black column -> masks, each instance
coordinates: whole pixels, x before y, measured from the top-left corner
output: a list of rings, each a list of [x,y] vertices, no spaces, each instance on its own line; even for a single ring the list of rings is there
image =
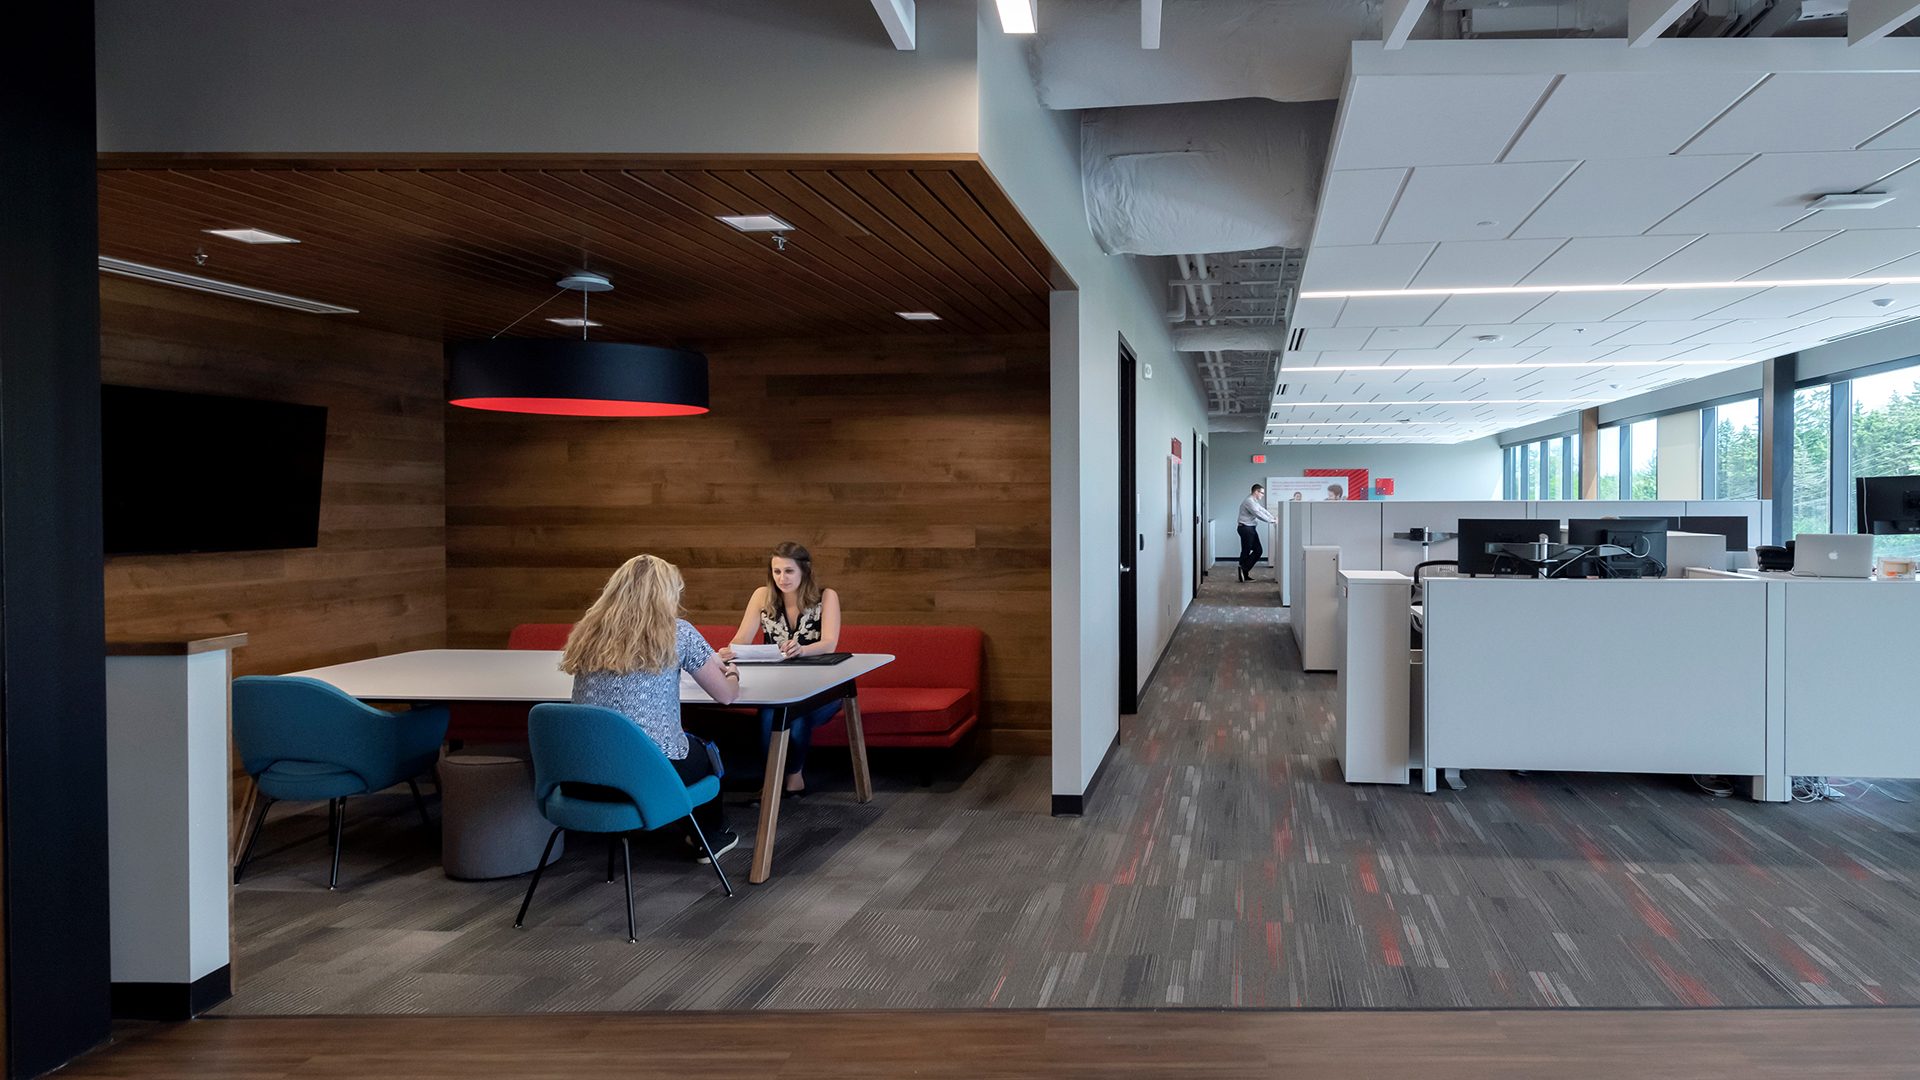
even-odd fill
[[[0,39],[0,738],[4,739],[4,887],[7,1072],[16,1077],[38,1076],[98,1044],[109,1034],[109,936],[104,698],[93,4],[82,2],[21,4]]]
[[[1763,411],[1763,429],[1770,431],[1770,440],[1764,443],[1763,452],[1766,456],[1762,471],[1768,482],[1762,485],[1761,498],[1770,500],[1772,505],[1771,535],[1765,543],[1780,545],[1793,537],[1793,508],[1792,475],[1793,471],[1795,374],[1797,367],[1797,354],[1786,354],[1764,362],[1760,407]]]

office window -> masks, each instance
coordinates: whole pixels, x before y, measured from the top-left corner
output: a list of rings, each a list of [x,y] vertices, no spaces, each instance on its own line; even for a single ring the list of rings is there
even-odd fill
[[[1563,478],[1563,439],[1555,438],[1545,441],[1542,445],[1544,454],[1543,477],[1544,484],[1542,497],[1551,500],[1564,499]]]
[[[1833,532],[1830,511],[1831,487],[1832,387],[1821,385],[1799,389],[1794,395],[1792,497],[1792,525],[1790,535]]]
[[[1565,471],[1567,488],[1564,498],[1577,499],[1582,497],[1580,485],[1581,481],[1581,438],[1578,434],[1568,436],[1565,440],[1566,467]]]
[[[1631,424],[1627,434],[1631,461],[1622,463],[1628,474],[1624,498],[1649,501],[1657,497],[1657,457],[1658,443],[1657,420],[1650,419]]]
[[[1539,443],[1530,443],[1522,447],[1523,461],[1521,495],[1522,500],[1533,500],[1539,497],[1540,460]]]
[[[1604,500],[1616,500],[1621,497],[1620,482],[1620,428],[1616,426],[1601,428],[1598,433],[1599,458],[1597,464],[1597,498]]]
[[[1709,458],[1713,466],[1706,476],[1704,497],[1723,499],[1755,499],[1759,497],[1759,402],[1757,398],[1713,407],[1706,411],[1708,434],[1712,440]]]
[[[1846,518],[1841,531],[1854,531],[1857,516],[1852,479],[1863,476],[1904,475],[1920,474],[1920,366],[1854,379],[1851,384],[1852,404],[1849,445],[1850,452]],[[1890,536],[1875,538],[1875,555],[1920,555],[1920,536]]]

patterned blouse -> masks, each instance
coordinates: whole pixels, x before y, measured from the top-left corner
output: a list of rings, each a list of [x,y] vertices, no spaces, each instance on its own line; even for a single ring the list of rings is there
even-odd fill
[[[790,640],[801,646],[810,645],[822,641],[822,604],[818,602],[802,610],[797,627],[788,623],[784,598],[776,595],[774,599],[777,614],[769,614],[763,609],[761,613],[762,634],[766,643],[780,645]]]
[[[602,671],[588,672],[575,675],[572,702],[610,708],[629,717],[660,746],[668,759],[681,760],[688,755],[688,743],[681,721],[680,692],[680,671],[691,673],[702,667],[715,652],[693,626],[684,620],[676,620],[676,665],[658,673],[637,672],[625,675]]]

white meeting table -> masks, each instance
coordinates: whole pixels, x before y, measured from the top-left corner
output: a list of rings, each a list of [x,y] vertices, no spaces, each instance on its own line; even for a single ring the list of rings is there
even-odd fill
[[[559,669],[560,652],[541,650],[439,649],[407,652],[290,673],[324,681],[363,701],[415,704],[471,702],[538,703],[571,701],[573,677]],[[893,655],[861,653],[833,665],[799,664],[740,664],[740,695],[731,706],[774,709],[774,734],[769,743],[757,836],[749,880],[756,885],[769,880],[780,802],[782,797],[791,717],[837,699],[843,701],[856,798],[863,803],[872,800],[871,781],[854,680],[894,661]],[[683,672],[680,681],[681,704],[712,707],[714,700]]]

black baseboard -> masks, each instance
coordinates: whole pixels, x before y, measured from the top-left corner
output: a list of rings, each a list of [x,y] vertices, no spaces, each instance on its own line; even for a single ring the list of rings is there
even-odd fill
[[[1089,799],[1098,785],[1109,765],[1119,744],[1118,731],[1108,747],[1098,767],[1082,793],[1074,795],[1052,794],[1052,816],[1081,816]]]
[[[189,984],[114,982],[111,987],[112,1014],[117,1019],[168,1021],[187,1021],[231,997],[230,965],[225,965]]]

